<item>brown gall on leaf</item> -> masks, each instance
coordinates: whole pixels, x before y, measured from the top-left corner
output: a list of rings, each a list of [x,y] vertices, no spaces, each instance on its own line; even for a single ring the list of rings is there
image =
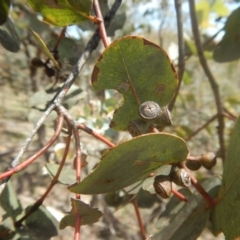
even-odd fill
[[[162,84],[158,84],[160,85],[157,85],[155,92],[158,94],[160,94],[164,92],[166,88],[166,85]]]
[[[95,82],[97,82],[99,72],[100,72],[99,68],[95,66],[93,70],[91,80],[92,80],[92,84]]]
[[[107,183],[114,182],[116,180],[114,179],[108,179],[108,178],[104,181]]]
[[[121,84],[117,86],[117,90],[119,91],[124,90],[126,93],[130,87],[130,84],[126,82],[121,82]]]

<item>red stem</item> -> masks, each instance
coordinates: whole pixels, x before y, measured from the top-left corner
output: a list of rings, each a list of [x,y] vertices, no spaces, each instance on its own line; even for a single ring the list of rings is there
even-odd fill
[[[115,147],[115,144],[114,144],[106,138],[103,136],[99,134],[90,128],[80,123],[78,123],[77,126],[77,128],[82,130],[98,139],[103,142],[107,145],[112,148]]]
[[[188,173],[192,183],[195,188],[202,196],[208,204],[208,207],[211,208],[215,206],[216,204],[216,200],[212,198],[198,182],[197,180],[191,173],[185,165],[184,163],[181,163],[181,165]]]
[[[143,223],[141,215],[139,209],[136,199],[134,199],[133,198],[132,203],[134,207],[135,212],[137,217],[140,229],[142,237],[143,240],[146,239],[146,233]]]
[[[100,19],[99,28],[100,35],[103,42],[105,48],[109,46],[109,42],[107,36],[105,27],[104,22],[101,11],[98,0],[94,0],[93,4],[94,6],[94,10],[98,19]]]
[[[172,193],[182,201],[183,201],[187,202],[188,200],[185,196],[176,190],[172,189]]]
[[[54,186],[58,181],[58,179],[65,163],[69,149],[70,144],[71,140],[71,135],[69,135],[66,140],[66,145],[62,159],[60,163],[60,165],[57,172],[48,188],[47,189],[40,199],[36,202],[35,203],[23,217],[16,222],[15,223],[15,227],[20,227],[23,221],[26,219],[40,207],[43,202]]]
[[[57,139],[61,131],[63,122],[63,116],[61,113],[58,118],[57,128],[54,134],[47,144],[40,150],[35,154],[24,162],[20,164],[8,171],[1,174],[0,176],[0,180],[4,179],[5,178],[9,177],[25,168],[29,165],[39,157],[45,153],[49,148]]]

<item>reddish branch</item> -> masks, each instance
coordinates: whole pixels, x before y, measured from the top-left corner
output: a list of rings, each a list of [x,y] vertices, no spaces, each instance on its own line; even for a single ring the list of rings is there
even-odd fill
[[[28,159],[22,163],[12,168],[8,171],[0,175],[0,180],[7,178],[20,171],[25,168],[39,157],[45,153],[49,148],[57,139],[61,131],[63,122],[63,115],[60,114],[58,118],[58,121],[56,130],[54,134],[47,144],[40,150],[35,154]]]
[[[132,203],[134,207],[135,213],[137,217],[139,226],[141,232],[142,238],[143,240],[146,239],[146,233],[142,219],[139,209],[136,199],[134,199],[133,198]]]
[[[192,30],[195,43],[197,50],[200,63],[206,75],[207,76],[213,92],[216,104],[217,109],[217,113],[218,123],[219,124],[218,129],[218,133],[220,149],[220,153],[223,160],[225,159],[225,155],[224,134],[224,125],[223,108],[219,91],[218,85],[214,77],[211,72],[204,55],[203,49],[200,38],[199,28],[196,15],[195,6],[195,1],[193,0],[189,0],[189,7],[191,19]]]
[[[66,160],[69,149],[70,144],[71,140],[71,132],[70,134],[66,140],[66,145],[64,151],[63,156],[56,174],[53,178],[50,185],[49,186],[45,192],[42,196],[29,210],[21,219],[16,222],[15,223],[15,227],[20,227],[23,221],[25,220],[40,207],[43,202],[54,186],[58,181],[58,179],[63,168]],[[70,131],[70,128],[69,129]]]
[[[107,36],[105,27],[101,11],[99,4],[99,1],[98,0],[94,0],[93,4],[96,15],[100,20],[101,22],[99,24],[99,30],[101,38],[103,42],[105,48],[108,47],[109,43]]]

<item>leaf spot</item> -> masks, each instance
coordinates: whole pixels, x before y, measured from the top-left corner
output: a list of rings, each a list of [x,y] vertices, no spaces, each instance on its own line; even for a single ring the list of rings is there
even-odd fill
[[[164,84],[159,84],[156,88],[156,93],[159,94],[160,94],[165,91],[166,87]]]
[[[127,92],[130,86],[130,84],[126,82],[121,82],[121,84],[117,86],[117,90],[120,90],[118,91],[123,90],[126,92]]]
[[[98,74],[100,72],[98,67],[95,66],[92,73],[92,79],[91,77],[92,81],[92,85],[94,82],[97,82]]]

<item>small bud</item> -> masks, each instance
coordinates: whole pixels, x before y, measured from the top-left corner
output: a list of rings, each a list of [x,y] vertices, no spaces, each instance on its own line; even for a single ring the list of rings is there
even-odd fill
[[[186,167],[189,169],[193,171],[197,171],[201,166],[200,162],[198,161],[194,161],[190,160],[188,161],[187,159],[186,163]]]
[[[199,161],[201,165],[207,169],[210,169],[216,165],[216,155],[214,153],[210,152],[203,154],[200,156],[200,160]]]
[[[158,175],[157,177],[156,175],[153,185],[155,190],[157,194],[161,197],[165,199],[170,197],[172,190],[172,184],[170,176],[162,175]]]
[[[191,180],[187,171],[186,170],[181,168],[176,171],[172,172],[172,175],[171,176],[174,183],[179,186],[186,187],[190,187],[191,185]]]

